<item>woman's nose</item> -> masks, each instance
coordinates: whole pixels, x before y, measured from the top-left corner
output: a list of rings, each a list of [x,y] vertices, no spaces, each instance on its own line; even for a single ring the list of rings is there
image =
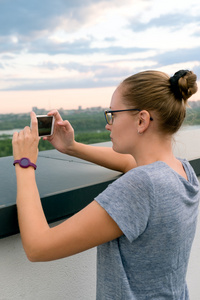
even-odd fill
[[[111,125],[107,124],[106,123],[105,129],[109,131],[111,131]]]

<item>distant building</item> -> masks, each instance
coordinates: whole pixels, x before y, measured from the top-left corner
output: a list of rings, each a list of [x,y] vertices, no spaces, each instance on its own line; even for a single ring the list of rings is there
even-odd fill
[[[43,108],[32,107],[32,111],[33,111],[38,115],[43,115],[47,114],[47,110]]]

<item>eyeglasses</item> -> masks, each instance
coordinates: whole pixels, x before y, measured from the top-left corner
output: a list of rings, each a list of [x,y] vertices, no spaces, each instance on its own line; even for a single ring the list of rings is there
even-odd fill
[[[112,125],[113,123],[113,118],[114,120],[113,116],[113,113],[128,111],[136,111],[140,112],[142,110],[138,109],[126,109],[122,110],[106,110],[105,109],[104,114],[107,124]],[[151,117],[150,116],[150,120],[153,121],[153,118]]]

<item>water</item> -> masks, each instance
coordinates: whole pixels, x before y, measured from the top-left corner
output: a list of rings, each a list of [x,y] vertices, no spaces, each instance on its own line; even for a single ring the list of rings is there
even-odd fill
[[[189,126],[183,126],[180,130],[180,131],[184,131],[193,130],[200,129],[200,125],[191,125],[193,126],[187,125]]]
[[[0,130],[0,136],[5,134],[6,135],[14,135],[12,134],[16,131],[18,132],[22,130],[23,129],[16,128],[18,129],[6,130]],[[200,129],[200,125],[195,125],[193,126],[185,126],[180,129],[180,131],[196,130]]]
[[[18,132],[22,130],[23,129],[14,129],[10,130],[0,130],[0,136],[3,135],[13,135],[14,132],[18,131]]]

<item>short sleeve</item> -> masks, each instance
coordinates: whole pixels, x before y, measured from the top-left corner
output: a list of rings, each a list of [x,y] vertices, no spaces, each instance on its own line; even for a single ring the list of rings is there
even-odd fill
[[[131,242],[143,233],[148,223],[150,212],[150,202],[153,195],[153,189],[152,184],[150,179],[144,171],[139,170],[139,168],[135,168],[122,176],[114,182],[108,186],[106,190],[97,196],[95,199],[107,212],[117,224],[127,238]]]

